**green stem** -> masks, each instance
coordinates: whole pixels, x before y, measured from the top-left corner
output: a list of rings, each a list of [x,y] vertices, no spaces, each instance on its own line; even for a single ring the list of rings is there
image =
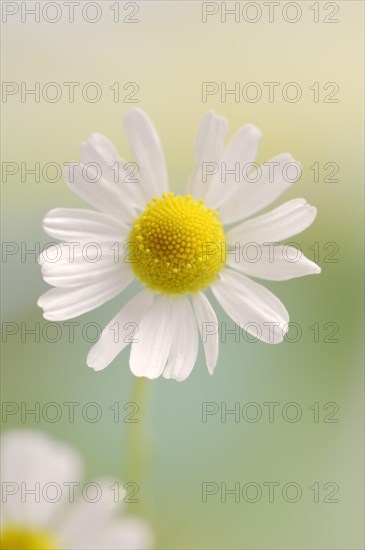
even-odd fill
[[[130,421],[126,423],[127,429],[126,435],[125,456],[123,475],[125,482],[135,483],[139,490],[131,498],[138,500],[140,502],[128,502],[129,498],[127,496],[127,511],[134,513],[140,510],[143,499],[146,465],[148,461],[148,454],[146,442],[147,441],[144,421],[145,415],[147,388],[149,380],[145,378],[134,377],[130,402],[135,408],[134,412],[132,407],[127,411],[132,411]],[[128,494],[132,494],[133,490],[133,486],[127,490]]]

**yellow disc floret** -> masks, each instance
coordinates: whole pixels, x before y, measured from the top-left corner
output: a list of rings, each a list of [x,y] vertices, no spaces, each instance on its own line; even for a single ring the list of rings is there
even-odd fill
[[[52,534],[46,531],[28,528],[29,527],[5,526],[0,535],[0,548],[6,550],[59,550],[60,548]]]
[[[129,237],[129,260],[136,277],[149,288],[155,291],[170,294],[192,293],[204,288],[213,282],[224,263],[222,256],[222,247],[225,243],[225,239],[222,224],[219,220],[216,212],[205,206],[204,200],[196,201],[189,196],[176,196],[172,193],[167,193],[160,199],[153,197],[153,202],[147,204],[147,208],[135,222]]]

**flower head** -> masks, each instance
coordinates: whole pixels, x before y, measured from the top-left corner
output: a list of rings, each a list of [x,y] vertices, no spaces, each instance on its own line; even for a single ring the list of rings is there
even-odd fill
[[[206,207],[203,200],[196,201],[189,195],[175,197],[173,193],[163,195],[162,199],[153,198],[153,203],[149,203],[146,209],[136,221],[129,237],[129,242],[134,248],[135,261],[131,265],[136,277],[151,290],[167,294],[183,294],[196,292],[207,287],[213,281],[224,264],[219,253],[207,255],[206,248],[208,243],[224,243],[224,234],[222,224],[217,217],[217,212]]]
[[[44,229],[50,236],[64,242],[45,251],[40,258],[44,280],[55,287],[37,301],[47,320],[63,320],[72,318],[94,309],[115,297],[137,279],[143,287],[105,327],[99,340],[90,351],[87,360],[89,366],[96,370],[106,368],[128,343],[124,331],[127,324],[136,323],[138,330],[131,349],[130,366],[134,375],[155,378],[161,375],[178,380],[186,379],[194,366],[198,350],[198,332],[208,323],[217,325],[217,317],[205,293],[209,287],[226,313],[247,332],[267,343],[281,343],[288,328],[289,316],[283,304],[267,289],[251,279],[284,280],[320,272],[320,268],[293,247],[283,246],[278,242],[300,233],[314,221],[317,211],[303,199],[293,199],[260,216],[252,217],[273,202],[300,177],[300,167],[289,154],[281,154],[259,167],[254,163],[261,135],[253,125],[244,125],[224,147],[227,120],[209,111],[203,118],[198,130],[195,147],[196,168],[188,183],[186,196],[176,196],[168,190],[167,172],[163,152],[157,133],[147,115],[139,109],[133,109],[125,116],[125,126],[133,155],[138,167],[138,182],[130,178],[130,163],[123,161],[109,141],[99,134],[94,134],[81,147],[83,164],[65,172],[66,184],[95,210],[59,209],[51,210],[44,219]],[[208,372],[213,373],[218,357],[218,330],[203,339]],[[96,250],[93,260],[84,252],[92,247]],[[117,338],[114,328],[120,328]]]

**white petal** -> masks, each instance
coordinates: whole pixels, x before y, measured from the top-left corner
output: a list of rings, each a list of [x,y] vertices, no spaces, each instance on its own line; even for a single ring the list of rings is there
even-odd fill
[[[304,256],[302,252],[294,247],[285,245],[279,245],[275,246],[271,244],[262,245],[254,243],[251,246],[252,250],[249,253],[249,248],[245,249],[241,249],[241,253],[237,259],[230,254],[227,263],[230,267],[250,276],[268,280],[282,281],[307,275],[320,273],[321,270],[319,266]]]
[[[192,300],[195,314],[200,333],[202,337],[207,367],[210,374],[212,374],[216,365],[218,357],[219,348],[218,327],[218,323],[216,314],[208,299],[204,293],[198,292],[192,296]]]
[[[159,295],[142,318],[138,334],[138,342],[132,343],[130,358],[130,367],[133,374],[140,377],[144,376],[151,379],[155,379],[161,375],[165,367],[170,351],[173,333],[172,332],[171,319],[172,299],[165,296]]]
[[[173,333],[171,347],[166,367],[163,373],[163,377],[169,379],[174,379],[178,381],[183,381],[189,376],[195,364],[198,351],[198,332],[193,311],[188,298],[184,296],[175,300],[172,305],[172,311],[170,320],[172,333]]]
[[[102,172],[103,179],[111,183],[119,193],[122,201],[128,197],[133,204],[141,209],[146,205],[143,196],[143,191],[141,182],[137,175],[135,168],[129,163],[122,159],[110,141],[105,136],[95,133],[81,145],[81,157],[84,164],[91,163],[97,163]]]
[[[41,265],[42,275],[45,281],[52,286],[67,287],[76,287],[89,285],[106,279],[120,276],[122,278],[125,272],[130,270],[129,265],[123,261],[124,257],[122,255],[115,258],[115,251],[99,243],[95,242],[85,243],[61,243],[47,248],[40,256],[39,261]],[[72,244],[72,249],[68,246]]]
[[[118,242],[122,240],[126,237],[128,230],[128,226],[117,220],[109,217],[107,214],[91,210],[67,208],[57,208],[49,211],[43,220],[43,228],[47,234],[56,239],[63,241],[74,241],[101,238],[114,242]]]
[[[148,116],[140,109],[136,108],[129,111],[124,118],[125,128],[134,159],[138,165],[145,193],[145,197],[148,201],[155,195],[159,197],[164,193],[168,191],[168,181],[167,172],[163,150],[157,132]]]
[[[138,517],[128,516],[120,520],[115,521],[110,525],[94,539],[94,545],[98,544],[99,545],[94,547],[99,550],[105,550],[106,547],[109,550],[151,550],[154,546],[154,542],[152,532],[146,523]],[[84,548],[79,550],[84,550]]]
[[[108,181],[99,175],[94,167],[88,167],[84,165],[77,165],[72,168],[68,167],[64,168],[64,176],[66,183],[71,190],[83,200],[95,209],[105,213],[125,223],[130,223],[135,219],[136,213],[133,203],[125,192],[124,195],[118,184],[113,182]]]
[[[289,201],[265,214],[246,221],[239,225],[229,230],[226,235],[228,243],[233,245],[237,242],[242,245],[252,242],[258,243],[271,242],[278,242],[291,237],[300,233],[310,226],[313,222],[316,216],[317,212],[316,208],[308,204],[305,199],[299,198]]]
[[[263,286],[236,272],[225,269],[221,275],[219,280],[211,286],[213,293],[221,306],[234,322],[239,324],[242,328],[255,337],[267,343],[279,343],[283,341],[284,336],[288,329],[289,316],[287,311],[284,306],[278,298]]]
[[[220,161],[218,167],[218,171],[212,179],[210,186],[205,199],[208,206],[214,209],[225,203],[235,190],[243,185],[240,177],[237,183],[237,174],[229,173],[236,169],[238,164],[240,175],[246,165],[249,165],[255,161],[260,143],[261,133],[259,129],[252,125],[248,124],[240,128],[228,144]]]
[[[54,288],[48,291],[40,297],[37,303],[44,311],[43,315],[45,319],[53,321],[59,321],[73,318],[96,308],[113,298],[128,286],[133,279],[133,273],[129,270],[125,270],[114,274],[102,281],[85,286],[68,288]]]
[[[109,518],[103,518],[104,522],[96,521],[96,529],[93,524],[93,512],[90,518],[86,515],[78,523],[72,536],[62,537],[62,531],[60,534],[60,539],[66,548],[72,548],[72,550],[134,550],[150,550],[153,546],[153,537],[151,531],[145,522],[139,518],[130,516],[120,519],[114,515]],[[109,488],[109,493],[113,493]],[[91,508],[94,505],[90,504]]]
[[[239,184],[233,193],[220,209],[220,218],[223,223],[230,224],[248,217],[263,209],[274,201],[296,181],[299,179],[301,171],[299,164],[295,162],[292,156],[288,154],[282,154],[265,163],[251,174],[250,173],[249,178]]]
[[[153,300],[153,294],[146,290],[142,290],[125,305],[122,309],[108,324],[103,331],[99,340],[90,350],[87,359],[87,365],[97,371],[101,370],[108,366],[121,351],[130,343],[135,339],[138,341],[139,337],[138,325],[142,316],[152,304]]]
[[[122,505],[123,495],[119,496],[115,493],[118,486],[116,480],[103,478],[95,480],[94,486],[89,488],[87,494],[88,500],[82,498],[80,492],[76,490],[76,496],[74,502],[71,501],[66,511],[66,515],[60,523],[57,529],[58,538],[62,544],[62,548],[70,548],[75,549],[88,548],[92,549],[94,546],[90,544],[94,537],[99,535],[111,522],[118,512]],[[115,502],[115,496],[118,496],[117,502]],[[122,484],[119,485],[122,490]]]
[[[115,255],[117,261],[119,257],[123,255],[124,249],[123,247],[111,246],[117,244],[113,242],[101,240],[96,238],[95,242],[90,239],[56,243],[50,246],[44,248],[38,258],[38,263],[42,266],[48,263],[52,263],[56,264],[60,262],[66,263],[67,262],[73,263],[83,259],[92,263],[98,261],[99,256],[107,255],[113,258]]]
[[[115,162],[119,160],[119,156],[118,153],[111,142],[104,136],[98,133],[93,133],[90,138],[81,144],[81,156],[83,164],[95,162],[101,166],[110,168]],[[109,176],[112,176],[113,172],[111,171],[103,174],[105,179],[110,179]]]
[[[60,507],[67,503],[67,492],[63,483],[81,481],[83,465],[79,456],[72,448],[65,444],[55,441],[41,432],[30,430],[13,430],[3,434],[1,440],[2,486],[7,488],[9,493],[13,483],[19,487],[15,495],[8,494],[6,501],[2,506],[2,514],[4,522],[17,525],[28,525],[34,528],[47,526],[53,517],[60,511]],[[29,495],[24,500],[24,490],[37,488],[35,483],[39,483],[39,499],[37,503],[35,495]],[[55,498],[55,502],[49,502],[41,496],[44,489],[49,500]],[[62,489],[60,494],[57,488],[57,484]],[[54,484],[49,486],[45,489],[46,484]]]
[[[109,550],[151,550],[154,546],[152,532],[144,521],[137,517],[128,516],[120,520],[113,521],[95,536],[91,542],[92,546],[81,546],[80,550],[87,548],[91,550],[105,550],[106,547]]]
[[[208,175],[208,171],[213,171],[223,155],[224,147],[224,141],[228,128],[228,123],[226,118],[218,116],[213,112],[209,111],[203,116],[197,133],[194,152],[197,166],[195,172],[191,177],[188,184],[188,192],[197,200],[204,198],[207,192],[212,176]]]
[[[105,261],[94,264],[69,264],[44,264],[42,267],[42,275],[45,282],[50,285],[55,287],[70,288],[85,286],[99,282],[103,279],[113,277],[123,276],[127,268],[121,268],[112,260],[107,262]]]

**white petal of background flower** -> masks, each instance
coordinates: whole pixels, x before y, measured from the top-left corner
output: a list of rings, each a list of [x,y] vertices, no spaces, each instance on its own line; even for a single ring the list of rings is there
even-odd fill
[[[72,550],[145,550],[153,547],[153,538],[150,531],[145,522],[136,517],[131,516],[121,519],[115,520],[109,518],[105,525],[95,532],[94,529],[89,530],[90,520],[86,515],[84,523],[82,523],[83,531],[77,539],[72,538]]]
[[[136,517],[128,516],[121,520],[116,521],[108,526],[107,532],[105,532],[103,538],[100,534],[95,536],[94,540],[94,544],[99,544],[98,549],[103,550],[105,547],[112,550],[147,550],[154,547],[153,538],[151,531],[144,521]]]
[[[63,483],[71,481],[80,482],[83,472],[83,464],[78,454],[70,446],[55,441],[40,432],[35,432],[28,430],[18,430],[4,433],[1,438],[1,463],[2,483],[11,482],[20,485],[23,481],[26,487],[34,488],[37,481],[43,486],[47,483],[57,483],[63,487]],[[67,493],[63,493],[63,498],[53,503],[43,499],[36,503],[35,497],[23,499],[20,489],[15,495],[9,496],[2,506],[2,523],[22,526],[45,527],[52,521],[59,510],[67,501]]]
[[[87,542],[91,543],[97,533],[107,534],[108,524],[114,517],[120,506],[114,502],[114,491],[109,488],[116,482],[112,479],[95,479],[94,483],[101,487],[98,490],[100,498],[92,502],[86,500],[79,496],[75,496],[75,501],[72,506],[72,513],[66,515],[65,519],[59,522],[58,529],[62,540],[67,547],[80,548]],[[84,548],[89,548],[89,546],[84,546]]]
[[[60,522],[58,527],[59,537],[63,542],[66,548],[71,548],[75,550],[103,550],[107,549],[116,550],[144,550],[152,547],[153,542],[151,532],[143,520],[132,516],[120,517],[120,513],[124,506],[123,502],[116,503],[114,491],[110,489],[116,482],[112,479],[96,479],[95,483],[100,487],[101,497],[97,502],[89,502],[79,497],[72,507],[72,511]]]

